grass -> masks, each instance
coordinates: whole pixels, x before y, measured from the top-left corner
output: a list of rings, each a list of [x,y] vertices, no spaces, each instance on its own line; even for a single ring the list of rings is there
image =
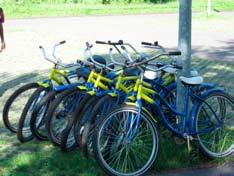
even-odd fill
[[[39,3],[30,3],[27,1],[20,1],[17,3],[13,0],[9,0],[7,1],[0,1],[0,5],[4,8],[7,18],[19,18],[30,17],[61,16],[69,16],[92,15],[99,15],[122,14],[126,14],[149,13],[167,13],[178,12],[178,0],[172,1],[166,3],[160,4],[145,3],[141,4],[134,3],[130,4],[119,3],[115,3],[108,5],[104,5],[90,2],[85,4],[83,3],[54,3],[46,1]],[[234,10],[234,0],[212,0],[212,9],[220,11],[227,11]],[[206,12],[206,6],[207,0],[197,0],[193,2],[193,11]]]
[[[103,176],[104,174],[93,158],[86,159],[82,157],[79,151],[76,151],[65,154],[48,142],[44,142],[32,141],[21,145],[17,140],[16,136],[5,129],[1,120],[0,122],[0,176],[27,176],[31,175],[40,176],[61,176],[65,175],[94,176]],[[155,176],[157,172],[169,169],[188,168],[209,164],[222,165],[229,162],[234,162],[234,156],[221,160],[209,160],[200,153],[197,146],[193,145],[192,152],[188,153],[186,146],[186,144],[176,145],[173,139],[168,131],[161,130],[160,137],[160,150],[158,158],[154,165],[152,172]],[[234,78],[234,63],[228,62],[204,60],[195,58],[193,61],[194,68],[198,69],[207,82],[218,82],[221,87],[224,86],[233,93],[234,87],[233,76]],[[35,73],[27,75],[22,75],[21,77],[12,79],[6,84],[2,83],[3,87],[0,91],[1,99],[0,104],[1,108],[7,98],[23,79],[23,82],[31,81],[39,78],[45,73]]]

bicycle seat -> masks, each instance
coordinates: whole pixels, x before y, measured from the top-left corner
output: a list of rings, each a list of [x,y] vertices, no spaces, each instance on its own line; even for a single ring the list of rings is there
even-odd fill
[[[198,85],[202,83],[203,81],[203,77],[199,76],[191,77],[187,77],[181,76],[179,77],[183,84],[192,85]]]
[[[150,71],[146,70],[148,71],[145,71],[144,76],[145,77],[148,79],[152,80],[156,79],[158,75],[157,72]]]
[[[106,60],[101,56],[97,55],[93,55],[93,59],[97,62],[101,64],[106,65]],[[92,62],[90,58],[88,59],[91,63]]]
[[[140,72],[138,69],[134,68],[125,68],[124,71],[124,75],[127,76],[137,76],[141,73]]]

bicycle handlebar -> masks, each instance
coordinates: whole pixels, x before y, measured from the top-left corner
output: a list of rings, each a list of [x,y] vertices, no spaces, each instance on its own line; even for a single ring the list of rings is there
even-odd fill
[[[115,60],[113,56],[112,50],[114,49],[110,48],[109,51],[110,58],[113,63],[117,65],[119,65],[123,67],[127,66],[126,65]]]
[[[129,51],[125,48],[127,47],[121,46],[121,49],[124,51],[127,58],[130,62],[133,62],[133,59],[131,57]]]
[[[49,61],[50,62],[51,62],[55,65],[60,66],[64,68],[67,68],[72,67],[78,64],[82,65],[82,61],[77,60],[77,62],[75,63],[64,64],[60,58],[59,58],[55,55],[56,47],[62,45],[66,43],[66,41],[64,40],[54,45],[52,53],[52,57],[53,56],[55,60],[49,59],[46,54],[46,52],[43,46],[39,46],[39,48],[40,48],[45,59]]]
[[[181,51],[172,51],[167,53],[169,54],[167,55],[172,56],[177,56],[182,54]]]
[[[146,64],[151,61],[156,59],[157,58],[158,58],[162,56],[173,56],[177,55],[175,56],[181,55],[181,51],[170,51],[172,52],[162,53],[152,57],[149,59],[144,60],[140,62],[136,62],[132,64],[133,68],[135,66],[140,66]],[[182,66],[178,66],[177,65],[178,69],[182,69]],[[131,64],[130,62],[129,64]]]
[[[155,43],[145,42],[141,42],[142,45],[154,46],[158,46],[158,41],[153,42]]]
[[[52,60],[47,57],[46,52],[43,46],[39,46],[39,48],[40,48],[45,59],[48,60],[48,61],[53,63],[54,64],[58,64],[56,62]]]
[[[91,50],[91,49],[93,46],[94,45],[90,45],[87,41],[86,43],[86,47],[87,47],[85,51],[85,52],[89,52],[89,56],[88,56],[91,60],[93,62],[89,62],[87,59],[87,62],[93,65],[94,64],[95,64],[101,68],[101,69],[105,69],[103,68],[110,70],[110,71],[114,71],[115,70],[109,67],[111,66],[115,63],[111,63],[107,65],[102,64],[96,61],[95,60],[93,57]]]
[[[183,69],[183,67],[182,66],[174,65],[168,65],[170,64],[162,66],[161,67],[155,70],[156,69],[152,69],[148,68],[147,69],[155,72],[163,70],[167,68],[171,68],[169,67],[177,69]]]
[[[123,40],[119,40],[118,42],[111,42],[110,40],[106,42],[102,41],[96,41],[96,44],[100,44],[113,45],[123,45],[124,41],[123,43]]]
[[[155,43],[145,42],[141,42],[142,45],[144,45],[144,47],[154,49],[158,49],[158,48],[162,50],[164,52],[166,52],[165,48],[157,43],[159,42],[157,41],[153,42]]]
[[[102,41],[96,41],[96,44],[108,44],[106,42]]]
[[[64,41],[62,41],[58,44],[61,45],[66,43],[65,39]]]
[[[52,55],[56,61],[60,64],[62,64],[62,60],[58,57],[55,55],[56,48],[61,45],[65,44],[67,42],[64,40],[54,45],[52,53]]]

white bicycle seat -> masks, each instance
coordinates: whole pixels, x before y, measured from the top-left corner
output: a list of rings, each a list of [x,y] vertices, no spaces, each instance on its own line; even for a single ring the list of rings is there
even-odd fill
[[[158,74],[156,72],[147,70],[146,72],[145,70],[144,76],[148,79],[153,80],[157,78]]]
[[[181,76],[179,77],[182,82],[189,85],[198,85],[202,83],[203,81],[203,77],[199,76],[193,77],[188,77],[190,78],[187,77]]]

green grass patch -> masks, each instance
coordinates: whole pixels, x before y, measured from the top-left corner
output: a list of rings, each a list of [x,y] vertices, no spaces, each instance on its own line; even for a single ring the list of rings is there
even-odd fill
[[[15,134],[12,134],[5,129],[1,120],[0,123],[0,176],[28,176],[32,175],[39,176],[51,176],[76,175],[85,176],[103,176],[104,174],[93,158],[85,159],[78,150],[70,153],[64,153],[59,150],[59,148],[55,147],[49,142],[44,142],[32,141],[21,145],[17,140]],[[209,160],[201,154],[196,143],[192,145],[192,151],[188,154],[186,143],[178,145],[175,142],[169,131],[160,128],[160,149],[159,154],[152,171],[153,175],[159,171],[170,169],[187,168],[200,166],[208,164],[221,165],[230,162],[234,162],[234,156],[225,159]],[[233,80],[234,76],[234,63],[228,62],[206,60],[194,58],[192,62],[193,67],[199,71],[201,75],[204,75],[205,81],[218,83],[220,87],[226,87],[227,90],[234,95],[234,84]],[[33,73],[35,74],[23,75],[18,79],[16,78],[7,80],[11,82],[12,87],[8,86],[9,90],[1,89],[0,93],[3,94],[0,101],[1,108],[10,94],[18,85],[20,80],[31,81],[39,78],[47,73]]]
[[[14,0],[8,0],[6,1],[0,1],[0,5],[4,8],[7,18],[16,18],[33,17],[56,16],[69,16],[92,15],[99,15],[122,14],[126,14],[149,13],[167,13],[178,12],[179,5],[178,0],[170,1],[166,3],[129,3],[131,4],[120,2],[116,2],[109,4],[104,5],[99,2],[95,1],[84,1],[87,3],[74,3],[77,1],[63,1],[65,2],[59,1],[34,1],[20,0],[17,2]],[[220,11],[227,11],[234,10],[234,0],[212,0],[212,9]],[[206,12],[207,7],[207,1],[203,0],[197,0],[193,2],[193,11]]]

